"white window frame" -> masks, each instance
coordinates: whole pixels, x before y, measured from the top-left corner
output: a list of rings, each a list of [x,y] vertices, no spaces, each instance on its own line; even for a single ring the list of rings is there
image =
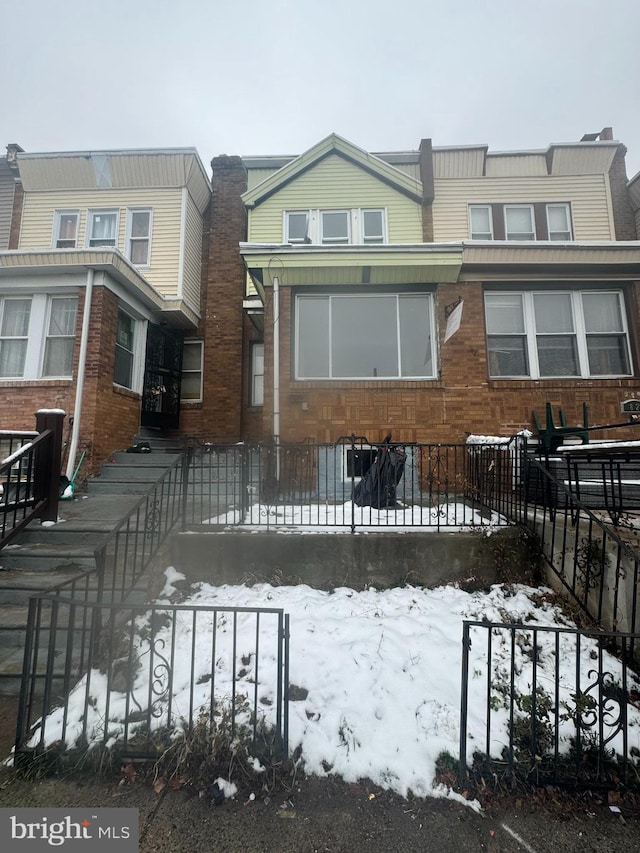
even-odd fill
[[[379,245],[388,243],[387,233],[386,208],[361,208],[359,211],[359,220],[360,228],[359,230],[361,243],[368,245]],[[365,233],[365,213],[379,213],[381,216],[381,231],[380,235],[374,235],[370,237]]]
[[[264,406],[264,343],[260,341],[252,341],[250,347],[250,398],[249,403],[251,407],[260,407]],[[262,349],[262,373],[257,372],[256,367],[256,352],[260,346]],[[262,379],[261,390],[261,394],[257,394],[256,379],[259,375]]]
[[[80,212],[78,209],[61,209],[55,211],[52,247],[56,249],[66,248],[67,249],[77,249],[78,243]],[[60,237],[61,221],[63,217],[75,217],[75,236],[73,240]],[[73,242],[73,245],[67,246],[59,246],[60,242],[69,243]]]
[[[311,224],[311,210],[286,210],[284,213],[284,242],[289,244],[300,245],[312,242],[310,234]],[[301,216],[305,215],[307,219],[307,226],[305,238],[292,238],[289,233],[290,229],[290,216],[295,215]]]
[[[151,264],[151,245],[153,221],[153,212],[151,207],[141,207],[139,208],[127,208],[127,215],[126,238],[126,256],[137,268],[148,268]],[[146,237],[132,237],[134,214],[143,213],[148,214],[149,219],[148,232]],[[147,241],[147,255],[145,263],[136,263],[132,257],[133,253],[132,250],[133,244]]]
[[[571,209],[569,203],[550,203],[546,205],[547,234],[550,241],[558,240],[559,241],[569,241],[573,240],[573,231],[571,219]],[[553,208],[560,208],[565,209],[567,226],[567,231],[563,232],[552,231],[550,224],[549,210]],[[560,237],[553,237],[552,234],[564,234]],[[564,237],[565,232],[568,235]]]
[[[131,386],[122,385],[113,379],[113,385],[116,387],[121,387],[136,393],[141,393],[143,385],[144,364],[147,322],[141,319],[128,305],[120,304],[118,308],[118,314],[121,312],[129,317],[133,320],[133,346],[131,352],[133,356],[131,374]],[[113,341],[114,351],[117,345],[117,338]],[[115,360],[114,362],[114,373],[115,371]]]
[[[503,295],[507,293],[520,296],[522,301],[524,328],[524,333],[512,333],[516,336],[525,338],[526,357],[528,361],[529,370],[528,374],[507,375],[490,373],[491,366],[488,359],[488,371],[491,379],[519,379],[548,380],[577,378],[582,379],[602,379],[628,377],[633,375],[633,364],[630,346],[629,332],[623,291],[613,288],[599,288],[595,289],[551,290],[544,289],[497,291],[486,291],[485,296],[496,294]],[[622,374],[591,374],[589,368],[589,356],[582,298],[584,294],[599,294],[597,293],[616,294],[618,299],[622,324],[619,334],[624,336],[626,347],[626,358],[630,372]],[[540,375],[537,339],[551,333],[538,332],[535,325],[535,315],[534,296],[545,295],[566,295],[570,296],[573,324],[573,333],[566,332],[568,337],[571,333],[575,338],[578,363],[578,374]],[[485,320],[487,324],[487,302],[485,297]],[[507,337],[509,333],[500,334],[494,331],[493,335]],[[488,340],[490,336],[487,332],[487,356],[488,354]]]
[[[353,234],[351,210],[347,209],[327,209],[319,211],[319,227],[320,225],[319,242],[323,245],[347,245],[352,243],[352,232]],[[325,238],[324,231],[324,217],[337,214],[344,215],[347,227],[346,234],[346,240],[341,237],[335,238]]]
[[[530,204],[504,204],[504,219],[505,239],[508,240],[532,242],[537,239],[536,233],[534,205]],[[531,231],[525,233],[531,234],[531,238],[525,237],[511,237],[508,226],[508,212],[511,210],[528,210],[530,214]],[[516,232],[515,233],[521,234],[525,232]]]
[[[73,345],[72,348],[72,359],[69,373],[65,374],[45,374],[45,363],[46,359],[47,345],[50,340],[58,340],[62,339],[75,341],[75,329],[77,321],[77,296],[68,294],[51,294],[47,300],[47,307],[42,350],[40,372],[40,376],[47,379],[72,377],[73,373]],[[76,310],[74,324],[74,329],[72,334],[62,335],[51,334],[51,319],[53,302],[57,299],[71,299],[75,299],[76,305]]]
[[[111,244],[102,243],[102,245],[92,246],[93,240],[100,241],[100,238],[92,238],[94,221],[95,217],[101,215],[115,215],[115,234],[113,246],[117,248],[118,244],[118,240],[120,219],[120,211],[116,208],[103,208],[99,209],[88,209],[86,237],[85,244],[87,248],[97,248],[110,247]]]
[[[492,206],[488,204],[472,204],[468,206],[468,214],[469,234],[471,240],[483,240],[492,241],[494,238],[493,223],[493,213]],[[488,211],[488,215],[490,230],[489,232],[482,232],[474,231],[473,226],[473,210],[481,210]],[[483,236],[475,236],[475,234],[480,234]]]
[[[203,400],[203,381],[204,343],[202,339],[184,339],[183,344],[184,348],[189,347],[199,347],[199,367],[195,368],[185,368],[183,358],[182,374],[199,374],[199,392],[198,397],[181,397],[181,403],[201,403]]]
[[[0,382],[19,380],[39,380],[46,382],[55,379],[72,379],[72,371],[68,375],[50,376],[43,376],[45,347],[48,337],[51,307],[51,303],[54,298],[77,298],[77,292],[62,291],[53,293],[22,293],[6,294],[0,298],[0,331],[2,324],[2,318],[5,302],[15,299],[27,300],[31,302],[28,332],[24,338],[27,342],[25,358],[22,374],[11,376],[0,376]]]
[[[316,293],[307,295],[301,294],[296,297],[295,316],[295,379],[301,381],[310,381],[321,380],[342,382],[349,381],[371,381],[374,377],[370,376],[351,376],[333,375],[332,359],[331,324],[331,303],[329,307],[329,338],[327,342],[328,350],[329,375],[304,376],[300,375],[300,349],[301,341],[299,312],[301,301],[307,298],[319,298],[331,300],[347,297],[365,299],[379,296],[396,297],[396,315],[397,333],[396,338],[398,374],[391,376],[376,376],[375,381],[391,382],[398,381],[428,381],[437,379],[437,356],[435,314],[435,302],[433,293],[425,291],[415,292],[402,292],[380,293],[371,292],[363,293],[348,292],[343,294],[337,293]],[[402,374],[402,340],[400,330],[400,321],[399,300],[405,296],[409,297],[422,296],[429,300],[430,322],[429,336],[432,373],[417,376]]]

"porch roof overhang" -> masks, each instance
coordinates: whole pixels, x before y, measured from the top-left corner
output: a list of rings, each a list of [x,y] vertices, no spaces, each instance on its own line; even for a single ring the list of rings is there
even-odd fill
[[[462,267],[462,244],[399,244],[389,245],[339,246],[259,244],[240,243],[240,252],[249,273],[260,291],[272,285],[274,276],[280,276],[280,285],[383,285],[419,284],[457,281]]]
[[[104,247],[99,249],[24,250],[0,252],[0,283],[5,279],[38,275],[46,276],[56,274],[76,274],[91,269],[104,272],[120,284],[156,315],[158,322],[165,321],[173,327],[189,329],[197,327],[199,319],[198,314],[181,299],[166,299],[153,286],[123,254],[113,247]]]
[[[534,242],[483,242],[463,242],[463,265],[459,279],[464,281],[512,279],[589,279],[600,280],[640,278],[640,241],[566,242],[544,241]]]

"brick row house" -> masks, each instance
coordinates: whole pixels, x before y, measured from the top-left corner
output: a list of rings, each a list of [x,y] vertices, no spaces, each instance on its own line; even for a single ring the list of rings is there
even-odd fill
[[[0,428],[32,428],[36,408],[63,408],[73,419],[70,459],[82,448],[89,451],[86,472],[93,472],[113,450],[128,446],[141,425],[215,441],[333,441],[352,432],[378,441],[389,431],[398,442],[459,442],[470,433],[509,435],[532,424],[532,412],[550,402],[577,423],[587,402],[593,423],[619,422],[621,401],[640,396],[640,242],[640,179],[626,180],[625,149],[607,128],[578,142],[552,145],[541,151],[492,152],[485,146],[435,147],[426,139],[413,151],[372,154],[333,134],[298,156],[215,157],[210,180],[194,149],[32,154],[10,145],[0,173]]]

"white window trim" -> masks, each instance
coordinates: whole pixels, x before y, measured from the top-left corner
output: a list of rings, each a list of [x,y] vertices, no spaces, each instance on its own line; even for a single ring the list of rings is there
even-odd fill
[[[182,342],[184,347],[191,346],[199,346],[200,360],[199,368],[185,369],[183,365],[182,373],[199,373],[200,379],[200,383],[199,394],[197,398],[192,397],[188,398],[181,397],[181,403],[201,403],[203,400],[203,374],[204,352],[204,342],[200,339],[186,339]]]
[[[550,241],[552,240],[551,233],[561,233],[559,232],[552,232],[550,224],[549,212],[550,208],[564,208],[566,212],[566,216],[568,228],[569,236],[561,238],[558,242],[565,241],[573,241],[573,230],[571,216],[571,208],[569,203],[555,202],[547,204],[545,210],[547,225],[547,234]]]
[[[120,304],[118,307],[118,313],[121,311],[128,316],[134,321],[134,336],[133,347],[131,351],[133,356],[131,387],[123,386],[113,380],[112,384],[116,387],[131,391],[135,393],[141,394],[143,389],[145,355],[146,345],[146,333],[148,322],[143,319],[128,305]],[[114,351],[118,341],[114,339],[113,343]]]
[[[80,219],[80,213],[79,209],[57,209],[55,211],[53,232],[52,239],[52,248],[58,249],[58,242],[65,238],[60,238],[61,216],[75,216],[76,222],[76,233],[73,247],[62,247],[65,248],[74,249],[78,247],[78,242]]]
[[[516,203],[512,204],[504,204],[504,225],[505,239],[508,240],[531,242],[537,240],[535,221],[535,214],[533,204],[523,204]],[[531,240],[524,238],[513,238],[509,236],[508,221],[508,211],[516,209],[528,209],[530,213],[530,218],[532,230],[532,236]]]
[[[386,214],[386,208],[374,207],[369,207],[365,208],[360,208],[358,212],[360,220],[356,222],[356,227],[353,233],[359,234],[361,243],[367,245],[382,245],[388,243],[387,219]],[[364,231],[364,213],[381,213],[382,231],[381,240],[375,239],[371,239],[367,240]]]
[[[531,379],[536,380],[593,379],[627,378],[633,375],[632,360],[624,296],[621,290],[600,288],[593,290],[527,290],[523,291],[509,290],[508,293],[521,295],[524,318],[524,333],[530,374],[524,375],[489,375],[492,380],[514,379],[523,380]],[[537,336],[546,334],[537,332],[535,325],[534,295],[560,295],[570,295],[572,314],[578,359],[579,373],[574,375],[563,374],[558,376],[540,375],[537,345]],[[627,361],[631,372],[623,374],[590,374],[587,339],[582,301],[582,294],[596,294],[598,293],[616,294],[620,305],[622,324],[621,334],[625,336]],[[486,291],[484,295],[502,294],[506,291]],[[485,300],[485,323],[487,310]],[[521,336],[519,332],[513,336]],[[509,334],[504,332],[505,338]],[[492,333],[497,336],[501,333]]]
[[[264,406],[264,343],[260,341],[252,341],[250,347],[250,396],[249,405],[256,408]],[[255,354],[257,346],[262,346],[263,350],[263,370],[262,374],[258,374],[255,370]],[[262,375],[263,379],[263,387],[262,400],[256,403],[255,387],[254,380],[256,375]]]
[[[284,244],[299,245],[307,244],[320,245],[352,245],[356,244],[369,245],[379,245],[388,244],[388,222],[387,207],[367,207],[365,208],[341,208],[311,209],[291,208],[283,211],[282,231]],[[347,216],[348,242],[332,241],[325,242],[323,238],[323,214],[342,213]],[[369,212],[380,212],[382,216],[382,241],[372,240],[365,241],[364,228],[364,218],[363,214]],[[308,225],[306,239],[291,239],[289,235],[289,214],[306,214]]]
[[[41,293],[11,294],[3,295],[0,299],[0,320],[2,315],[5,300],[26,299],[31,300],[31,306],[28,331],[26,337],[27,343],[24,367],[21,375],[0,377],[0,383],[10,381],[22,380],[29,381],[38,380],[44,383],[61,379],[72,379],[72,374],[57,376],[43,376],[44,357],[46,342],[48,335],[51,301],[55,297],[77,298],[77,292],[62,291],[53,293]]]
[[[471,240],[494,240],[493,219],[493,215],[492,206],[488,204],[470,204],[468,207],[468,232]],[[488,237],[474,237],[472,215],[472,211],[476,209],[487,210],[489,214],[489,219],[490,231]]]
[[[418,293],[408,292],[406,296],[424,296],[429,299],[430,307],[430,332],[432,375],[412,376],[403,375],[399,372],[397,376],[377,376],[374,381],[393,382],[406,381],[410,382],[431,381],[437,379],[437,358],[435,316],[435,302],[433,292],[422,292]],[[331,344],[331,338],[329,340],[329,376],[301,376],[299,369],[300,328],[299,307],[304,295],[298,295],[296,299],[295,312],[295,381],[319,381],[352,382],[372,381],[372,376],[352,376],[346,377],[333,375]],[[355,297],[365,299],[383,295],[396,297],[397,351],[397,364],[401,369],[402,361],[401,354],[400,315],[398,308],[398,299],[406,294],[396,292],[380,294],[371,292],[365,293],[356,293],[350,292],[344,294],[332,293],[322,293],[313,295],[331,300],[347,297]],[[331,322],[330,318],[329,327],[331,336]]]
[[[126,256],[135,267],[139,268],[147,268],[151,266],[151,261],[153,218],[153,210],[149,207],[138,207],[134,208],[127,208],[126,239]],[[149,225],[148,238],[132,238],[133,213],[149,213]],[[132,243],[137,242],[141,242],[146,239],[148,244],[147,261],[143,264],[136,264],[132,259]]]
[[[87,213],[87,221],[85,243],[85,248],[105,248],[102,246],[91,247],[94,216],[104,214],[115,214],[116,216],[114,247],[118,247],[120,220],[120,210],[117,208],[90,208]]]
[[[323,209],[319,211],[319,242],[323,245],[347,245],[352,244],[353,226],[352,220],[353,216],[353,211],[346,209]],[[325,239],[324,234],[324,215],[344,214],[346,219],[347,227],[347,238],[345,242],[340,238],[333,238]]]
[[[75,343],[75,325],[73,335],[50,335],[50,324],[53,299],[68,298],[76,298],[76,318],[75,322],[77,325],[77,296],[74,294],[48,294],[47,300],[45,321],[43,329],[43,337],[40,358],[40,363],[39,376],[47,380],[63,378],[71,378],[73,369],[70,374],[52,375],[44,376],[44,366],[46,350],[46,344],[49,339],[73,339]]]

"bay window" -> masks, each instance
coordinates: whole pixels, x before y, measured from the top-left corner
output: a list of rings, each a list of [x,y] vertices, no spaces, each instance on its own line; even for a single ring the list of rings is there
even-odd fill
[[[486,292],[485,297],[485,310],[489,372],[492,377],[527,377],[531,378],[627,376],[632,372],[623,297],[621,291],[539,291]]]
[[[370,294],[336,294],[298,295],[296,302],[296,379],[422,379],[435,377],[435,340],[432,295],[428,293]]]
[[[43,294],[34,294],[24,297],[7,296],[0,300],[0,378],[28,379],[49,378],[71,378],[72,369],[77,307],[77,297],[68,295],[54,296]]]

